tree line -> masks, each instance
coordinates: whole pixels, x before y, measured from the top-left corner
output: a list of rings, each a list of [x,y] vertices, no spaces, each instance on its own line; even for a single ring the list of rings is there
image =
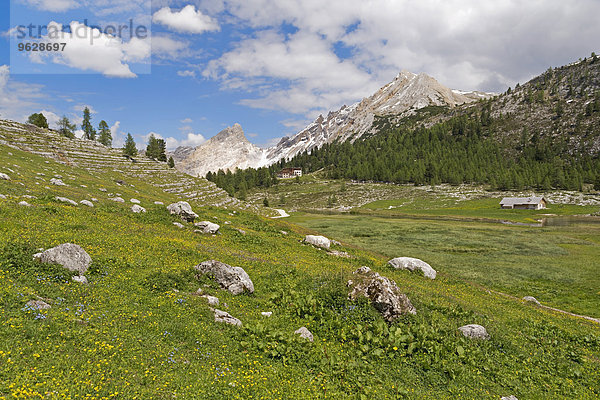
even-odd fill
[[[231,194],[245,198],[245,192],[255,187],[268,187],[276,183],[275,175],[283,167],[300,167],[305,174],[321,170],[327,178],[423,185],[474,183],[486,184],[495,189],[509,190],[537,189],[541,191],[555,189],[582,190],[585,184],[592,184],[600,191],[600,159],[598,155],[572,149],[567,135],[560,137],[542,137],[536,132],[531,133],[524,130],[519,142],[506,140],[498,133],[493,119],[485,108],[473,115],[460,115],[430,127],[402,125],[398,127],[381,120],[379,134],[355,142],[331,143],[297,155],[291,159],[268,167],[227,172],[221,171],[210,174],[206,177]]]

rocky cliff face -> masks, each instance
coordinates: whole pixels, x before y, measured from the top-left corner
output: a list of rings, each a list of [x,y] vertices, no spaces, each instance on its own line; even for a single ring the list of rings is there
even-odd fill
[[[225,130],[204,144],[192,151],[188,148],[180,148],[173,153],[178,169],[193,175],[204,175],[209,171],[254,167],[255,168],[272,164],[283,158],[291,158],[297,154],[335,141],[355,140],[370,130],[376,115],[407,115],[417,110],[431,105],[452,107],[490,97],[488,93],[476,92],[463,92],[449,89],[439,83],[433,78],[425,74],[414,74],[403,70],[394,80],[380,89],[374,94],[351,106],[344,106],[339,110],[330,112],[326,117],[321,115],[310,125],[292,137],[284,137],[276,146],[266,149],[261,149],[253,145],[246,139],[240,126],[236,125]]]
[[[238,123],[227,128],[201,145],[192,150],[184,148],[177,149],[173,154],[177,169],[194,176],[205,176],[209,171],[228,170],[242,169],[266,165],[268,161],[264,160],[265,150],[261,149],[249,142],[245,136],[242,128]],[[184,156],[177,162],[175,155]]]

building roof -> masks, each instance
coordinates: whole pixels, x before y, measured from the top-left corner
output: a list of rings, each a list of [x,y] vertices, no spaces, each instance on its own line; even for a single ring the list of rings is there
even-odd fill
[[[502,199],[500,203],[502,205],[509,205],[538,204],[542,201],[547,201],[542,197],[531,196],[531,197],[518,198],[514,197],[507,197]]]

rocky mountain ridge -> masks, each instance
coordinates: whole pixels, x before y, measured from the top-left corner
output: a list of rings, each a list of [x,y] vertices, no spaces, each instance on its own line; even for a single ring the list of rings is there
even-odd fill
[[[422,108],[429,106],[444,106],[453,107],[491,97],[489,93],[477,92],[464,92],[447,88],[425,73],[416,74],[403,70],[389,83],[370,96],[350,106],[345,105],[338,110],[329,112],[326,116],[320,115],[315,121],[292,137],[283,137],[276,146],[265,149],[259,148],[248,141],[244,135],[241,126],[237,124],[224,130],[208,141],[195,149],[182,147],[175,150],[172,154],[179,170],[195,176],[204,176],[208,171],[244,169],[251,167],[256,168],[273,164],[283,158],[288,159],[298,154],[335,141],[355,140],[371,130],[376,115],[409,115]]]

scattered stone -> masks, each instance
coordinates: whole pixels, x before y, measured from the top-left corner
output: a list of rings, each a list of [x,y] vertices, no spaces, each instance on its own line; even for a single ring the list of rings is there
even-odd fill
[[[236,326],[242,326],[242,322],[238,319],[232,316],[228,313],[227,312],[216,309],[214,310],[215,322],[218,322],[230,324]]]
[[[280,233],[284,235],[288,235],[288,232],[287,232],[283,230],[281,230]]]
[[[105,188],[99,188],[99,191],[103,192],[107,192],[107,189]]]
[[[193,224],[197,227],[203,232],[201,233],[215,234],[219,231],[220,227],[219,225],[208,221],[203,221]]]
[[[370,299],[372,304],[382,315],[386,321],[391,322],[400,316],[406,314],[416,314],[416,310],[406,295],[401,293],[395,282],[372,271],[365,265],[352,273],[356,275],[357,282],[349,281],[348,286],[353,288],[349,294],[349,298],[354,300],[360,297],[366,297]]]
[[[49,183],[57,186],[68,186],[59,178],[52,178]]]
[[[425,277],[432,279],[436,279],[436,271],[427,263],[419,259],[408,257],[398,257],[388,261],[388,264],[392,267],[396,269],[408,270],[412,272],[418,269],[422,271]]]
[[[209,305],[214,306],[218,306],[219,304],[219,300],[217,297],[208,295],[203,295],[200,297],[207,299]]]
[[[100,201],[96,198],[92,197],[91,200],[93,202],[97,202]]]
[[[84,200],[80,201],[80,204],[90,207],[94,207],[94,205],[91,201],[87,200]]]
[[[194,213],[189,203],[184,201],[179,201],[181,202],[171,204],[167,206],[167,210],[173,215],[178,215],[184,220],[189,222],[193,222],[195,218],[198,218],[198,214]]]
[[[315,246],[327,249],[329,249],[331,244],[331,241],[327,238],[323,236],[309,235],[307,235],[304,240],[305,242]]]
[[[154,204],[157,205],[164,205],[164,203],[160,201],[155,201]]]
[[[26,307],[27,307],[34,310],[44,310],[49,309],[52,307],[50,305],[45,302],[41,300],[30,300],[30,301],[26,303]]]
[[[342,242],[340,242],[336,240],[331,240],[331,244],[339,246],[343,245],[340,243]]]
[[[266,317],[270,317],[272,316],[272,312],[261,312],[261,315]]]
[[[193,267],[202,274],[208,275],[215,279],[220,286],[235,295],[241,294],[245,291],[252,293],[254,292],[254,285],[250,278],[243,268],[230,266],[224,263],[214,260],[208,260]]]
[[[232,229],[238,232],[243,235],[246,235],[246,231],[239,228],[234,228]]]
[[[7,199],[7,196],[6,196],[2,194],[0,194],[0,199]]]
[[[25,201],[22,201],[17,204],[20,206],[29,207],[33,206]]]
[[[225,225],[229,225],[232,223],[229,221],[225,221],[224,223]]]
[[[78,206],[78,203],[74,201],[64,197],[58,197],[58,196],[54,199],[60,202],[75,206]]]
[[[8,175],[4,173],[0,173],[0,180],[5,180],[10,181],[11,179]]]
[[[462,332],[464,336],[473,339],[482,339],[486,340],[489,339],[489,335],[484,327],[480,325],[474,324],[468,324],[457,329]]]
[[[78,276],[73,276],[72,279],[75,283],[76,282],[83,284],[88,284],[88,280],[86,276],[80,275]]]
[[[33,256],[35,259],[43,263],[58,264],[71,271],[75,271],[81,274],[85,273],[91,264],[92,260],[85,250],[78,245],[69,243],[65,243],[37,254]]]
[[[534,303],[536,305],[541,305],[541,303],[534,297],[530,296],[527,296],[523,297],[523,299],[524,301]]]
[[[327,253],[329,254],[337,257],[346,258],[354,258],[349,253],[341,251],[333,250],[331,250]]]
[[[54,178],[59,179],[63,179],[63,176],[61,175],[56,174],[55,176],[54,174]]]
[[[131,208],[132,212],[137,213],[146,213],[146,209],[137,204],[134,204]]]
[[[83,188],[87,188],[89,186],[81,184],[80,186]]]
[[[186,227],[182,224],[178,222],[173,222],[173,226],[174,225],[177,227],[182,229]]]
[[[305,327],[302,327],[297,330],[293,333],[300,335],[301,338],[309,340],[311,342],[315,341],[314,340],[313,334]]]
[[[517,396],[511,395],[507,397],[501,397],[501,400],[518,400]]]
[[[119,203],[123,203],[126,201],[123,198],[119,197],[116,197],[112,198],[108,198],[111,200]]]
[[[37,197],[36,196],[28,195],[22,195],[21,197],[25,199],[37,199]]]
[[[195,292],[196,295],[200,295],[203,294],[203,290],[204,289],[200,288]]]
[[[133,198],[129,200],[131,201],[129,202],[136,204],[141,204],[141,202],[137,199]]]

